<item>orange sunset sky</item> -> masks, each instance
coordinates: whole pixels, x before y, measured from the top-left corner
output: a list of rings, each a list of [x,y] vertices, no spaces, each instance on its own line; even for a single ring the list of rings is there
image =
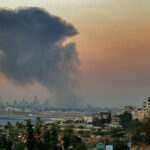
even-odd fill
[[[79,55],[81,63],[80,68],[82,75],[81,85],[80,86],[85,104],[89,103],[95,106],[106,107],[120,107],[127,105],[141,106],[143,101],[150,97],[150,8],[150,0],[75,0],[0,0],[0,8],[9,8],[14,9],[18,7],[31,7],[31,6],[43,8],[50,13],[58,16],[70,23],[78,30],[79,34],[74,37],[69,38],[64,42],[75,42]],[[12,101],[15,99],[21,99],[23,98],[32,100],[35,94],[41,99],[51,98],[51,94],[47,90],[38,83],[31,84],[24,87],[18,86],[13,83],[2,74],[0,76],[0,94],[4,100],[8,100]]]

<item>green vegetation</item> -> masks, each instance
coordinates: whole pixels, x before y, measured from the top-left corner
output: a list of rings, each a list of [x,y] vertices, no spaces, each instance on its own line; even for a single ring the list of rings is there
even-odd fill
[[[122,128],[126,128],[124,129],[128,128],[128,126],[131,120],[132,120],[132,116],[131,113],[130,113],[126,111],[118,117],[120,117],[120,124],[124,127]]]
[[[130,130],[134,130],[134,129],[142,124],[138,119],[134,119],[136,120],[131,120],[128,125],[127,129]]]
[[[124,131],[123,129],[119,128],[112,128],[109,133],[110,136],[114,138],[119,137],[117,138],[124,137],[125,132]]]
[[[124,128],[105,128],[104,130],[100,128],[94,131],[93,132],[94,135],[100,135],[101,137],[100,141],[104,143],[105,144],[109,145],[113,145],[115,150],[125,150],[130,149],[127,147],[127,143],[131,140],[133,146],[139,147],[142,145],[150,145],[150,117],[143,119],[145,120],[141,122],[137,119],[133,120],[130,113],[126,112],[125,112],[121,115],[120,116],[121,123],[123,127]]]
[[[62,140],[64,141],[64,148],[67,149],[72,146],[73,148],[71,149],[80,150],[86,150],[86,145],[81,141],[81,137],[80,139],[77,135],[76,136],[71,128],[70,128],[66,128],[65,130],[64,128]]]
[[[85,150],[87,149],[85,144],[80,137],[77,136],[74,132],[72,128],[66,128],[63,130],[61,130],[59,122],[49,124],[45,124],[39,119],[41,118],[37,118],[34,125],[32,124],[31,120],[26,120],[26,125],[21,124],[17,122],[16,126],[12,126],[10,122],[8,122],[4,129],[0,130],[0,150],[65,150],[71,150],[69,149],[78,150]]]
[[[78,131],[78,134],[82,137],[90,138],[91,134],[90,136],[90,131]]]
[[[64,125],[61,129],[60,123],[58,122],[48,124],[44,124],[40,118],[37,118],[34,124],[30,120],[26,120],[26,126],[20,123],[16,123],[13,127],[10,122],[5,125],[3,129],[0,129],[0,150],[72,150],[86,150],[88,144],[88,148],[95,148],[98,142],[101,142],[106,145],[113,145],[115,150],[127,150],[127,144],[131,138],[132,145],[139,147],[142,145],[150,145],[150,117],[141,122],[137,119],[133,120],[132,119],[129,113],[125,112],[124,114],[120,115],[121,121],[123,128],[98,127],[98,128],[87,129],[86,126],[80,126],[76,127],[71,124],[64,128]]]
[[[116,139],[115,138],[113,142],[114,150],[127,150],[128,149],[127,144],[126,142],[117,138]]]
[[[103,129],[98,129],[95,133],[94,131],[94,135],[98,135],[102,136],[106,134],[106,133],[101,130]]]
[[[140,145],[144,144],[146,145],[150,145],[150,117],[146,118],[145,119],[142,123],[138,124],[134,130],[133,129],[132,140],[134,144],[135,145]]]

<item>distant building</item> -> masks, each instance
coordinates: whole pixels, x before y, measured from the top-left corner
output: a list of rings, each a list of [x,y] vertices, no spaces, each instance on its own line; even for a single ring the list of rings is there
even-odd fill
[[[87,124],[86,127],[88,128],[92,128],[95,127],[91,124]]]
[[[150,99],[149,97],[147,101],[143,103],[143,108],[145,113],[148,112],[146,113],[150,112]]]
[[[93,117],[91,116],[84,116],[83,118],[84,122],[91,124],[93,121]]]
[[[145,102],[143,102],[143,109],[137,109],[133,111],[132,112],[132,117],[133,119],[137,119],[141,121],[146,117],[150,116],[150,98],[147,98],[149,99]]]
[[[124,111],[131,113],[134,109],[132,106],[125,106],[124,109]]]
[[[109,111],[102,111],[104,112],[94,113],[92,115],[94,120],[95,119],[99,119],[97,120],[102,119],[108,119],[109,116],[111,116],[111,112]]]
[[[11,107],[7,107],[6,106],[5,111],[9,111],[18,112],[22,111],[22,109],[18,108]]]
[[[111,123],[108,124],[108,127],[113,128],[122,128],[122,125],[120,125],[120,119],[119,115],[113,115],[111,119]]]
[[[17,101],[18,100],[14,100],[13,105],[16,106],[18,104]]]
[[[132,119],[137,119],[141,121],[144,119],[145,115],[144,111],[140,109],[135,109],[137,110],[132,111]]]
[[[113,116],[112,119],[111,123],[114,125],[120,125],[120,118],[115,116]]]
[[[109,119],[107,118],[111,115],[110,111],[103,111],[105,112],[100,112],[101,119]]]
[[[38,96],[34,96],[34,98],[33,105],[37,105],[35,106],[39,105],[39,101],[37,97]]]

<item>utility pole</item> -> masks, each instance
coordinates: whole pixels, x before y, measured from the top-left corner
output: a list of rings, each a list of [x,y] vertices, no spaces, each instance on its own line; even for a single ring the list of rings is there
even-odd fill
[[[131,139],[131,128],[130,130],[129,139],[131,144],[130,148],[130,150],[132,146]]]

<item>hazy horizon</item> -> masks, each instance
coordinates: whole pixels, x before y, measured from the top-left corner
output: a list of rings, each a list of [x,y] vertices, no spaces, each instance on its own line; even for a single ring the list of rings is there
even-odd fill
[[[85,0],[81,1],[77,0],[50,0],[32,0],[28,1],[20,0],[0,0],[1,12],[5,9],[7,13],[0,13],[0,89],[0,95],[4,100],[17,99],[32,99],[36,95],[41,99],[49,99],[54,103],[61,103],[58,105],[76,105],[77,107],[84,104],[90,104],[101,107],[122,107],[126,105],[132,105],[138,107],[142,107],[142,102],[147,100],[150,96],[149,92],[150,87],[149,72],[150,61],[149,57],[150,53],[150,27],[149,8],[150,2],[146,0],[128,0],[124,1],[116,0],[109,1],[103,0]],[[29,10],[29,7],[34,7],[41,10],[46,10],[43,12],[35,12],[31,11],[15,14],[17,8]],[[31,60],[41,62],[38,64],[33,64]],[[8,59],[3,60],[4,56],[9,56]],[[49,51],[49,42],[52,50]],[[45,12],[49,12],[49,17]],[[29,43],[29,40],[32,44],[32,47]],[[25,17],[21,17],[22,13]],[[32,14],[34,17],[32,22]],[[50,27],[50,23],[54,24]],[[25,38],[20,39],[25,35]],[[42,15],[35,15],[40,13]],[[49,70],[47,74],[46,70]],[[53,59],[55,57],[58,59]]]

